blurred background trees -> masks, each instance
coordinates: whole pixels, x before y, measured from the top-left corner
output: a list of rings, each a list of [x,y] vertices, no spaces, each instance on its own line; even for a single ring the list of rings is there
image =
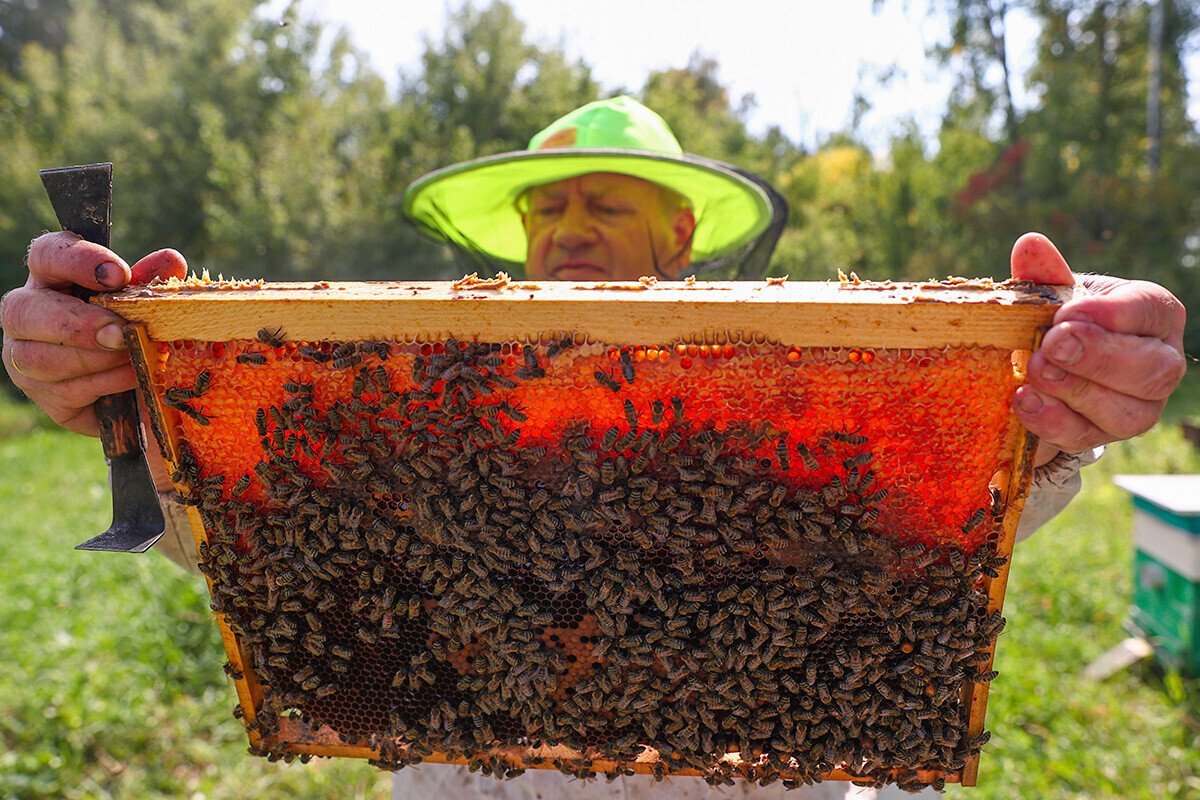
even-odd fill
[[[114,245],[130,259],[165,245],[182,250],[194,266],[229,276],[292,279],[456,278],[469,265],[405,226],[397,209],[405,185],[429,170],[472,157],[521,148],[547,122],[581,103],[622,90],[637,95],[666,118],[688,150],[754,170],[771,180],[789,200],[792,216],[770,270],[796,279],[827,280],[839,269],[873,280],[1004,274],[1012,241],[1028,229],[1049,234],[1077,268],[1162,282],[1191,306],[1200,296],[1200,132],[1188,116],[1181,53],[1195,42],[1200,12],[1186,0],[933,0],[908,12],[945,14],[951,35],[929,54],[956,79],[935,140],[902,125],[884,152],[868,148],[852,124],[807,150],[776,129],[752,134],[746,124],[753,97],[731,98],[714,59],[697,54],[684,66],[648,74],[642,87],[600,87],[586,63],[570,61],[561,48],[530,42],[525,26],[503,0],[451,9],[443,38],[426,41],[421,68],[391,91],[352,43],[289,11],[286,24],[257,15],[258,0],[0,0],[0,291],[24,281],[24,250],[38,230],[57,228],[36,176],[37,168],[109,160],[115,163]],[[1031,90],[1018,104],[1005,36],[1007,19],[1017,9],[1035,19],[1039,30],[1034,65],[1020,81]],[[1200,352],[1200,323],[1192,322],[1189,351]],[[1147,104],[1157,80],[1157,109]]]

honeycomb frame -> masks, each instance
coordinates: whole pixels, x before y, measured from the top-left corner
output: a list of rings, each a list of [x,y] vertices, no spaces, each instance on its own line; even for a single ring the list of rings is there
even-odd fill
[[[973,786],[977,774],[996,633],[1000,627],[1008,558],[1030,478],[1035,441],[1016,424],[1007,405],[1012,390],[1023,381],[1023,362],[1071,289],[1012,282],[956,281],[903,284],[846,281],[825,284],[663,283],[537,285],[467,280],[458,283],[310,284],[257,284],[193,281],[137,287],[98,300],[130,321],[127,333],[150,419],[177,486],[189,503],[189,517],[201,556],[214,560],[205,569],[239,702],[238,711],[246,723],[252,753],[278,758],[337,756],[364,758],[392,769],[422,760],[463,763],[501,777],[513,777],[527,767],[556,768],[573,775],[629,773],[702,775],[716,785],[742,776],[763,783],[780,779],[791,784],[819,779],[853,780],[862,783],[893,781],[913,788],[953,781]],[[635,588],[615,602],[637,611],[607,613],[604,606],[623,582],[617,574],[587,584],[587,575],[562,575],[563,563],[582,563],[589,553],[569,553],[537,580],[554,584],[581,581],[584,611],[566,624],[540,600],[531,601],[533,625],[504,618],[505,648],[529,639],[531,630],[541,644],[522,651],[541,672],[527,670],[528,664],[485,667],[486,629],[427,634],[425,641],[433,655],[404,651],[410,662],[394,676],[411,698],[433,686],[442,692],[441,705],[425,699],[437,724],[393,716],[393,724],[346,722],[304,691],[325,691],[316,674],[294,680],[293,665],[272,670],[266,652],[290,631],[268,639],[256,620],[288,616],[261,604],[278,602],[274,586],[260,592],[240,618],[230,606],[243,591],[236,581],[264,584],[263,550],[273,544],[258,544],[259,567],[238,566],[234,584],[214,583],[214,576],[243,555],[247,534],[242,516],[267,516],[267,505],[279,516],[285,488],[299,498],[288,463],[310,463],[301,488],[316,480],[331,492],[330,474],[339,475],[338,494],[357,481],[360,491],[382,498],[380,486],[369,487],[370,470],[344,459],[335,467],[334,445],[321,444],[330,435],[328,415],[320,418],[326,429],[305,432],[305,412],[317,428],[318,407],[323,415],[343,401],[360,404],[356,418],[362,438],[384,436],[393,449],[399,440],[389,433],[420,421],[381,411],[384,396],[423,391],[442,400],[425,399],[408,409],[456,408],[452,417],[471,417],[471,424],[490,425],[533,451],[534,456],[505,470],[505,476],[535,471],[543,488],[563,489],[556,476],[568,465],[577,480],[596,478],[588,500],[563,509],[564,514],[587,518],[584,508],[595,503],[611,530],[608,539],[566,526],[572,542],[603,542],[605,560],[627,555],[625,580],[639,571],[681,582],[660,590],[658,611]],[[886,746],[869,730],[854,728],[854,692],[843,700],[833,679],[852,669],[871,648],[887,650],[892,620],[877,623],[852,641],[845,632],[839,646],[781,668],[776,655],[772,675],[789,685],[806,680],[802,663],[820,664],[819,680],[808,670],[807,686],[790,693],[771,683],[798,716],[786,723],[778,720],[772,736],[751,722],[746,707],[761,711],[760,685],[737,687],[738,676],[764,674],[765,666],[746,668],[753,652],[726,658],[724,681],[711,653],[704,669],[697,666],[695,653],[671,634],[702,613],[706,625],[726,610],[725,604],[673,615],[663,604],[699,606],[696,590],[710,591],[718,603],[744,604],[762,617],[793,612],[792,625],[809,638],[823,623],[809,611],[767,612],[770,602],[786,608],[798,596],[819,595],[818,604],[827,603],[826,584],[843,616],[856,613],[833,578],[844,565],[858,581],[891,569],[890,597],[864,590],[869,603],[914,605],[903,593],[915,586],[894,576],[936,570],[965,573],[939,581],[918,574],[956,602],[977,604],[960,622],[972,626],[975,638],[957,657],[967,664],[966,671],[956,660],[947,680],[935,687],[934,673],[924,682],[938,713],[957,715],[946,730],[899,723],[911,740]],[[883,451],[899,450],[898,434],[883,430],[870,415],[893,406],[908,388],[860,386],[887,372],[918,375],[916,392],[953,393],[954,386],[978,381],[964,366],[981,360],[983,373],[1001,375],[996,383],[987,383],[991,404],[979,414],[978,438],[990,442],[990,455],[970,462],[972,503],[953,520],[909,509],[905,518],[890,508],[887,492],[914,478],[898,478],[898,464],[889,465]],[[434,495],[413,500],[414,511],[389,517],[391,536],[415,518],[411,533],[443,553],[469,553],[490,570],[483,583],[502,575],[501,584],[516,586],[541,554],[522,551],[519,566],[494,564],[504,560],[475,551],[453,510]],[[718,478],[693,495],[694,506],[682,522],[650,524],[658,515],[628,517],[636,490],[645,501],[647,483],[687,487],[693,473],[707,469]],[[709,726],[682,719],[663,726],[707,730],[709,739],[631,733],[630,716],[650,712],[645,685],[660,704],[680,701],[707,708]],[[738,519],[726,499],[718,524],[718,498],[736,496],[719,484],[735,467],[742,463],[741,494],[760,493],[739,513],[787,528],[783,513],[771,518],[770,508],[787,510],[796,522],[790,543],[779,533],[768,547],[749,527],[733,536],[730,522]],[[814,736],[795,731],[806,711],[796,700],[811,700],[809,689],[827,706],[813,729],[829,720],[843,739],[856,731],[865,745],[850,749],[857,761],[849,764],[831,744],[821,753],[780,750],[784,730],[790,731],[789,747],[806,738],[838,740],[833,729]],[[910,628],[893,640],[889,666],[951,662],[944,645],[962,634],[961,625],[953,636],[931,619],[919,638]],[[477,698],[457,709],[468,712],[455,728],[441,717],[454,715],[447,681],[467,682],[516,697],[515,684],[524,676],[523,690],[539,697],[536,709],[514,698],[512,707],[499,710]],[[238,365],[231,375],[251,376],[269,360],[274,368],[285,351],[292,360],[287,382],[265,387],[213,378],[203,359]],[[196,455],[216,439],[232,454],[248,439],[265,454],[256,473],[249,467],[254,456],[240,453],[243,481],[215,471],[209,457]],[[247,434],[248,419],[234,438],[221,433],[229,421],[220,419],[221,397],[227,404],[242,396],[260,399],[253,431]],[[636,540],[655,537],[655,553],[667,552],[678,528],[691,537],[708,532],[722,540],[709,550],[651,556]],[[949,508],[964,485],[946,451],[923,480],[945,487],[938,508]],[[772,645],[749,620],[734,630],[744,638],[742,649],[779,651],[785,637],[778,632]],[[554,720],[568,716],[575,720],[605,712],[606,720],[573,737],[554,732]],[[827,539],[808,537],[805,519],[828,517],[834,539],[849,531],[849,543],[819,544]],[[359,520],[345,507],[321,518],[352,542]],[[775,394],[749,393],[759,405],[748,411],[737,405],[737,386],[758,380],[777,389]],[[324,628],[332,617],[304,624],[306,647],[320,650],[326,664]],[[874,683],[851,671],[862,684],[856,698],[902,692],[875,673]],[[516,707],[529,716],[505,734],[491,729],[499,717],[485,716],[480,709],[511,714]],[[939,758],[908,758],[918,738],[937,738]],[[603,649],[603,654],[577,668],[561,659],[569,639],[572,654]],[[536,384],[554,370],[575,380],[554,393]],[[410,591],[410,615],[415,620],[439,602],[437,594],[416,601]],[[726,415],[692,416],[689,412],[711,395]],[[554,692],[530,690],[528,674],[553,675]],[[689,584],[678,576],[695,562],[708,577],[707,583]],[[227,543],[224,567],[218,564],[223,526],[237,530],[236,547]],[[441,670],[424,685],[410,677],[433,659]],[[806,413],[792,413],[798,404],[811,403],[826,414],[822,421],[806,421]],[[409,443],[404,457],[417,466],[431,444]],[[541,538],[530,535],[531,547],[557,546],[562,528]],[[725,701],[708,702],[721,693],[742,697],[745,709],[725,709]],[[550,433],[531,437],[519,432],[532,416]],[[619,695],[628,710],[614,719],[604,704]],[[460,579],[470,573],[460,556],[445,572]],[[945,424],[935,419],[920,434],[932,443]],[[676,686],[689,679],[697,684],[688,694],[666,688],[670,674]],[[788,640],[793,652],[820,650],[821,644]],[[591,706],[571,705],[576,690],[590,690]],[[498,475],[491,490],[498,499],[512,480]],[[173,374],[165,362],[186,364],[198,352],[197,365]],[[439,452],[428,468],[440,471],[453,456]],[[311,386],[321,380],[338,384],[333,393],[315,392]],[[225,522],[219,509],[230,504],[244,506]],[[518,503],[547,501],[530,488]],[[286,412],[299,414],[292,434],[283,422]],[[464,601],[442,581],[440,597]],[[732,651],[739,638],[726,630],[724,649]],[[501,552],[508,549],[493,535],[485,543]],[[807,394],[788,388],[799,381],[812,388]],[[438,538],[442,529],[456,531],[451,541]],[[665,638],[675,650],[667,656],[659,643]],[[866,562],[882,565],[875,573],[860,568]],[[395,623],[386,611],[385,639]],[[789,488],[768,494],[767,482]],[[837,558],[816,558],[823,546]],[[874,698],[871,715],[888,702]],[[285,478],[267,476],[273,467],[283,471]],[[647,656],[651,636],[659,655]],[[353,427],[348,419],[339,432],[345,436]],[[757,412],[769,410],[765,429]],[[626,662],[614,674],[612,664],[619,658]],[[598,666],[609,663],[607,683]],[[485,397],[478,374],[488,377]],[[485,729],[483,733],[469,729],[465,720]],[[930,616],[920,597],[916,610]],[[597,525],[594,515],[585,526],[589,532]],[[602,397],[580,406],[580,397]],[[342,638],[343,650],[359,646]],[[620,684],[636,674],[633,688]],[[680,743],[698,741],[692,752]],[[341,698],[337,689],[320,696]],[[902,710],[912,697],[896,700]],[[384,624],[376,612],[371,625]],[[423,726],[422,736],[406,732]],[[543,413],[542,404],[553,404],[549,414]],[[956,536],[963,545],[946,546]],[[379,586],[393,581],[390,571]],[[458,386],[447,400],[447,386]],[[713,736],[728,727],[729,736]],[[730,628],[729,613],[720,621]],[[489,673],[490,685],[478,676]]]

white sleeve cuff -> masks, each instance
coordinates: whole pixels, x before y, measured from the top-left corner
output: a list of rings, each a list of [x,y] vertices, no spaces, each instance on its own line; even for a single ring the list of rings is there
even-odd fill
[[[1082,468],[1095,462],[1104,452],[1103,446],[1077,453],[1060,452],[1054,459],[1034,470],[1030,489],[1016,533],[1016,542],[1025,539],[1063,510],[1081,489],[1082,481],[1079,473]]]

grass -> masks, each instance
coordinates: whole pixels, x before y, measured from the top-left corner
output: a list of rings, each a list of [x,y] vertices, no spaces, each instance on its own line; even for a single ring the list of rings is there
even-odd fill
[[[0,543],[0,647],[6,667],[0,670],[0,798],[130,798],[174,798],[316,797],[387,798],[389,777],[360,761],[332,760],[291,767],[246,756],[246,733],[230,713],[237,697],[221,666],[225,659],[221,638],[210,618],[205,584],[157,555],[130,556],[72,551],[73,545],[105,529],[111,520],[111,502],[98,441],[33,425],[20,435],[0,441],[0,507],[5,511]]]
[[[237,699],[221,668],[224,656],[201,579],[183,574],[163,558],[75,552],[72,546],[107,527],[112,511],[98,442],[46,427],[29,411],[0,401],[0,420],[16,420],[0,440],[0,507],[5,511],[0,543],[0,647],[6,666],[0,673],[0,798],[101,798],[388,797],[388,776],[357,760],[321,760],[288,766],[246,756],[245,733],[229,712]],[[1102,461],[1085,472],[1085,490],[1066,512],[1017,549],[1004,608],[1009,622],[1001,639],[987,716],[993,739],[983,751],[978,789],[947,788],[948,798],[1180,798],[1200,796],[1199,684],[1144,664],[1097,683],[1082,678],[1083,667],[1121,639],[1132,586],[1131,504],[1110,482],[1115,473],[1200,472],[1200,454],[1184,442],[1175,425],[1162,425],[1137,440],[1113,446]],[[1175,415],[1194,415],[1185,404]]]
[[[1164,420],[1174,422],[1184,419],[1189,419],[1194,422],[1200,422],[1200,369],[1197,365],[1200,360],[1188,355],[1189,368],[1182,382],[1168,400],[1163,416]]]
[[[14,438],[38,428],[49,428],[54,427],[54,423],[44,414],[30,403],[16,400],[7,393],[7,388],[0,383],[0,441]]]
[[[1141,438],[1111,446],[1102,460],[1084,472],[1084,490],[1067,511],[1016,548],[1004,608],[1008,624],[997,645],[996,669],[1001,673],[991,687],[987,719],[994,736],[983,752],[978,789],[952,788],[947,797],[1028,798],[1184,798],[1200,796],[1200,733],[1194,723],[1200,692],[1197,682],[1162,674],[1147,662],[1097,683],[1083,678],[1082,669],[1127,635],[1123,629],[1132,593],[1131,505],[1128,494],[1111,484],[1114,474],[1200,472],[1200,453],[1185,442],[1175,426],[1162,425]]]

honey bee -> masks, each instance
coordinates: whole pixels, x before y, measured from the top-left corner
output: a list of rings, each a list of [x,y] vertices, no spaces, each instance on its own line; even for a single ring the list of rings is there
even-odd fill
[[[646,452],[639,452],[630,463],[630,468],[631,472],[640,474],[644,471],[650,460],[650,454]]]
[[[1007,559],[1002,557],[994,557],[984,562],[980,568],[981,572],[985,575],[992,578],[999,578],[998,568],[1007,563]]]
[[[196,395],[189,389],[174,387],[167,389],[164,395],[164,402],[167,406],[179,411],[186,413],[191,410],[190,400],[195,398]]]
[[[991,503],[991,514],[995,517],[999,517],[1003,511],[1004,498],[1002,493],[998,487],[989,487]]]
[[[777,460],[781,470],[786,471],[790,470],[790,464],[789,451],[786,439],[781,439],[777,441],[776,452]]]
[[[628,431],[617,440],[614,444],[613,452],[621,452],[629,450],[637,438],[637,434],[636,429]]]
[[[333,359],[345,358],[355,353],[357,349],[356,343],[352,342],[343,342],[333,349],[332,356]]]
[[[638,416],[636,408],[631,400],[627,399],[624,402],[624,412],[626,420],[631,429],[636,430],[638,426]]]
[[[855,446],[865,445],[868,441],[867,437],[853,432],[845,431],[833,431],[830,435],[837,441],[849,444]]]
[[[360,343],[360,349],[368,353],[374,353],[379,359],[384,361],[388,360],[391,350],[390,346],[387,342],[381,341],[366,341]]]
[[[672,396],[671,400],[674,417],[677,422],[683,421],[684,402],[682,397],[676,396]]]
[[[318,634],[310,634],[301,640],[302,647],[309,653],[314,656],[319,657],[325,653],[325,644],[324,637]]]
[[[611,451],[613,448],[620,434],[620,429],[616,426],[611,426],[605,433],[601,439],[600,446],[602,450]]]
[[[863,467],[870,463],[873,459],[873,454],[869,452],[863,452],[843,461],[843,466],[848,470],[859,467]]]
[[[211,381],[211,373],[207,370],[203,370],[197,375],[192,389],[187,390],[189,397],[199,397],[206,391]]]
[[[816,457],[808,447],[802,443],[796,444],[796,450],[806,468],[811,471],[816,471],[819,467],[819,463]]]
[[[616,478],[617,474],[616,465],[613,460],[605,460],[600,466],[599,472],[601,482],[605,485],[611,485]]]
[[[415,355],[411,367],[411,379],[413,383],[419,383],[423,378],[426,365],[425,358],[420,355]]]
[[[861,497],[861,503],[864,505],[875,505],[885,499],[888,493],[888,489],[880,489],[875,492]]]
[[[594,377],[600,384],[614,393],[619,391],[621,387],[619,382],[613,379],[610,373],[600,369],[594,371]]]
[[[954,570],[961,573],[965,567],[965,560],[961,551],[955,548],[949,548],[947,551],[947,556]]]
[[[626,496],[626,491],[621,488],[615,488],[601,493],[598,497],[598,500],[603,503],[612,503],[622,499]]]
[[[258,331],[257,336],[258,340],[271,347],[276,348],[283,347],[284,343],[282,338],[283,334],[282,328],[278,328],[272,331],[266,327]]]
[[[963,534],[968,534],[975,530],[984,520],[987,513],[987,509],[979,508],[960,528]]]
[[[834,563],[832,558],[825,558],[813,564],[811,568],[811,573],[813,577],[818,578],[822,577],[828,573],[833,567]]]
[[[547,358],[552,359],[560,353],[574,345],[573,336],[567,336],[558,341],[551,343],[547,349]]]
[[[521,408],[504,401],[497,405],[497,411],[504,413],[512,419],[518,422],[523,422],[527,420],[527,416]]]
[[[249,475],[242,475],[234,484],[231,490],[231,496],[236,497],[244,493],[249,488],[250,480]]]
[[[330,683],[317,686],[314,692],[315,697],[319,698],[323,698],[335,693],[339,690],[339,686],[335,681]]]
[[[544,377],[544,372],[537,357],[536,350],[533,346],[526,344],[522,346],[522,354],[525,366],[530,373],[536,377]]]
[[[186,403],[173,403],[166,399],[166,404],[171,407],[186,414],[200,425],[206,426],[211,423],[211,417],[207,415],[201,410],[194,407]]]
[[[318,348],[307,345],[301,345],[297,348],[297,352],[304,358],[317,363],[327,363],[330,359],[330,355]]]

